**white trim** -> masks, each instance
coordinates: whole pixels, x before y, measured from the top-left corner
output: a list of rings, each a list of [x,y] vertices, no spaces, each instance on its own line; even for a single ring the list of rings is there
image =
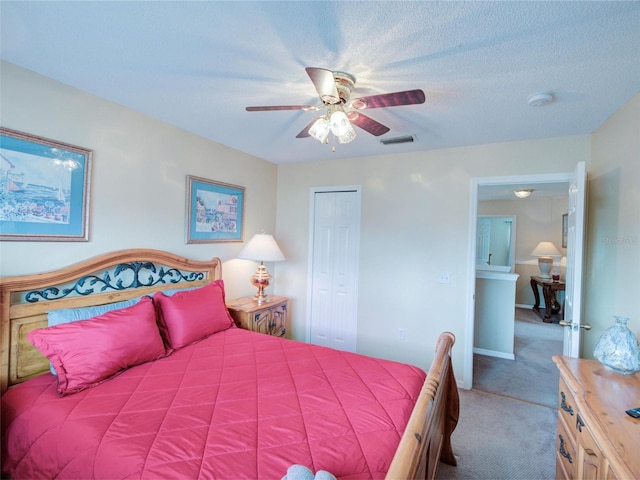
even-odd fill
[[[532,310],[533,309],[533,305],[519,304],[515,304],[516,308],[520,308]]]
[[[313,286],[311,281],[313,264],[314,232],[315,204],[315,193],[340,192],[356,192],[358,199],[358,208],[361,212],[362,185],[344,185],[340,186],[310,187],[309,193],[309,230],[308,261],[307,270],[308,274],[307,285],[307,292],[306,311],[305,315],[306,321],[306,332],[305,337],[308,344],[311,340],[311,308],[312,288]],[[354,294],[357,299],[359,288],[359,260],[355,263]],[[354,302],[354,315],[357,315],[358,301]],[[359,251],[360,241],[356,247],[356,256],[359,259]],[[357,331],[356,333],[356,351],[357,349]]]
[[[509,185],[528,184],[536,184],[559,183],[570,182],[572,178],[573,172],[566,173],[537,174],[527,175],[505,176],[477,177],[472,178],[472,182],[475,182],[477,186]]]
[[[515,360],[515,355],[497,351],[482,349],[478,348],[474,348],[472,353],[476,354],[504,359]]]
[[[469,293],[467,304],[464,353],[463,357],[463,373],[464,379],[463,384],[465,389],[471,389],[473,384],[473,345],[475,321],[475,293],[476,271],[476,246],[478,203],[478,186],[503,185],[514,185],[556,183],[569,183],[573,176],[573,172],[567,173],[559,173],[524,175],[508,176],[472,177],[470,183],[470,198],[469,239],[467,288]]]
[[[477,270],[476,273],[476,278],[488,279],[508,281],[516,282],[520,275],[519,274],[502,272],[493,272],[489,271]]]

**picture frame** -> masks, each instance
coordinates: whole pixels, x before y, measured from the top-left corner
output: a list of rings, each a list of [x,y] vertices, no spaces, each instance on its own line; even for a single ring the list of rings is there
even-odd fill
[[[186,181],[186,243],[243,242],[244,201],[245,187],[219,182],[187,174]]]
[[[568,214],[563,214],[562,217],[562,248],[567,248],[568,228]]]
[[[93,150],[6,128],[0,126],[0,241],[89,241],[89,217],[91,172]]]

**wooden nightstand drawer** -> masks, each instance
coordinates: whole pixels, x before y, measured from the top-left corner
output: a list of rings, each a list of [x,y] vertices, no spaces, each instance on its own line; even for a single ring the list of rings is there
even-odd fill
[[[237,326],[248,330],[281,337],[286,337],[287,324],[288,320],[288,297],[270,296],[268,302],[258,305],[251,297],[245,297],[237,299],[227,304],[228,309]]]

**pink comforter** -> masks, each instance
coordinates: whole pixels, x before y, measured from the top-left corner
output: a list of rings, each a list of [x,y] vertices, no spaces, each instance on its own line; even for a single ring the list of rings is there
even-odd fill
[[[228,479],[250,478],[281,479],[291,464],[302,464],[314,470],[327,470],[340,479],[384,478],[426,374],[414,367],[232,328],[177,351],[166,358],[135,367],[93,388],[62,398],[55,391],[55,377],[48,373],[10,389],[2,398],[2,470],[15,478],[117,478]]]

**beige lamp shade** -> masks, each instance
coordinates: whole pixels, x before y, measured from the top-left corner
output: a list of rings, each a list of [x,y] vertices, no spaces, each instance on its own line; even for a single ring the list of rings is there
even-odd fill
[[[563,256],[562,252],[557,248],[553,242],[544,241],[539,243],[531,253],[531,255],[538,258],[538,264],[540,271],[540,277],[546,279],[551,278],[551,271],[553,264],[553,257],[559,257]]]
[[[238,258],[257,261],[261,262],[256,271],[250,280],[251,284],[255,286],[258,290],[254,298],[255,302],[260,306],[268,301],[268,297],[265,293],[265,288],[269,286],[272,277],[267,270],[263,263],[265,261],[272,262],[283,261],[285,258],[272,235],[265,234],[255,234],[239,253]]]
[[[264,234],[255,234],[239,253],[238,258],[243,259],[258,261],[276,262],[285,260],[285,258],[272,235]]]

